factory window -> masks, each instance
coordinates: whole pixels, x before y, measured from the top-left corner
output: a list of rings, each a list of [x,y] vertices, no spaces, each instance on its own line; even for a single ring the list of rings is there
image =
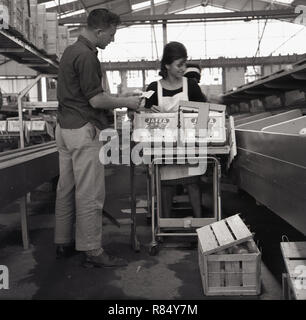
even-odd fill
[[[261,66],[247,66],[245,74],[245,83],[249,83],[254,81],[261,77],[262,75],[262,73]]]
[[[200,84],[203,85],[221,85],[222,83],[222,68],[203,68],[201,74],[201,79]]]
[[[159,76],[159,70],[146,70],[145,74],[146,76],[145,83],[147,87],[151,82],[160,80],[161,78],[161,76]]]
[[[57,87],[57,81],[54,79],[47,79],[48,90],[49,89],[56,89]]]
[[[109,85],[110,89],[110,92],[113,94],[117,94],[118,92],[118,86],[120,86],[121,82],[120,72],[118,71],[108,71],[106,72]]]
[[[142,88],[142,71],[140,70],[132,70],[127,72],[127,87],[132,88]]]

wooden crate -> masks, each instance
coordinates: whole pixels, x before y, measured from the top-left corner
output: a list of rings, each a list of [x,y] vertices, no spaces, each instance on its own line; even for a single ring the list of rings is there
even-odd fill
[[[261,254],[253,240],[251,233],[237,214],[230,217],[203,227],[197,230],[198,236],[198,251],[199,265],[204,294],[209,296],[216,295],[256,295],[260,294],[261,286]],[[235,253],[234,249],[237,249],[243,245],[248,246],[248,253]]]
[[[281,242],[280,245],[287,273],[283,277],[283,294],[285,299],[306,300],[306,242]]]

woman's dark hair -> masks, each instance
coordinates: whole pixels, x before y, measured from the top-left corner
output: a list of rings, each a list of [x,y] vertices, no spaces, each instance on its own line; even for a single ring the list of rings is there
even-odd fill
[[[182,43],[176,42],[169,42],[171,43],[166,44],[164,48],[163,55],[161,62],[161,69],[159,73],[159,75],[166,79],[167,75],[167,70],[166,65],[168,65],[174,62],[174,61],[182,58],[187,59],[187,51],[185,47]]]
[[[120,24],[120,17],[116,14],[106,9],[102,8],[98,9],[95,9],[90,12],[87,18],[87,25],[89,29],[100,29],[98,28],[104,29],[108,29],[111,25],[115,25],[116,26]]]
[[[199,84],[201,77],[201,69],[200,65],[196,64],[188,63],[186,64],[186,68],[184,76],[188,78],[195,79]]]

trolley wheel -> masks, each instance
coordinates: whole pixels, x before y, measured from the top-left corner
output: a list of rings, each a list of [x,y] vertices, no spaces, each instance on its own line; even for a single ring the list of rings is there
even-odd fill
[[[156,245],[151,247],[150,246],[149,253],[152,257],[153,256],[157,255],[158,251],[158,246]]]

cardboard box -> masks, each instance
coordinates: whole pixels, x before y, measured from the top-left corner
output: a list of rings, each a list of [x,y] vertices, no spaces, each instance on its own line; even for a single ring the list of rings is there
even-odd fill
[[[8,127],[7,131],[10,133],[14,133],[19,132],[20,128],[19,124],[19,120],[8,120],[7,123],[8,123]],[[23,129],[24,127],[24,121],[23,123]]]
[[[47,32],[48,36],[47,41],[47,45],[46,50],[48,54],[53,55],[58,55],[59,52],[58,47],[58,26],[57,13],[51,13],[47,12],[46,15]]]
[[[37,8],[37,14],[36,33],[36,44],[37,48],[42,50],[46,50],[47,46],[47,36],[48,38],[47,32],[46,13],[46,9],[45,5],[38,5]]]
[[[0,123],[0,134],[6,132],[7,130],[7,121],[5,120],[1,120]]]
[[[30,10],[30,15],[31,13],[30,22],[30,36],[29,41],[35,45],[36,47],[37,43],[37,13],[38,15],[37,5],[33,5],[31,1]]]
[[[45,129],[45,125],[46,125],[44,120],[33,120],[35,121],[31,121],[32,128],[31,126],[32,131],[44,131]]]
[[[9,10],[9,0],[0,0],[0,28],[7,29],[8,29],[10,19]]]
[[[224,113],[225,112],[209,111],[208,118],[208,123],[206,128],[206,136],[205,141],[210,144],[224,144],[226,141],[225,115]],[[184,130],[184,138],[188,141],[189,138],[197,138],[197,131],[198,113],[182,113],[182,127]]]
[[[9,3],[9,7],[10,19],[9,23],[11,27],[22,35],[23,34],[24,24],[24,7],[23,0],[10,0]]]
[[[178,113],[141,113],[139,114],[135,113],[134,122],[133,140],[137,142],[137,141],[148,142],[176,142],[178,138]]]
[[[63,53],[69,44],[69,31],[67,27],[65,26],[59,26],[58,29],[58,43],[59,49],[58,47],[59,52],[59,56],[62,56]]]
[[[31,21],[29,17],[24,17],[23,24],[24,22],[23,27],[23,33],[24,37],[26,40],[30,41],[31,24]]]

